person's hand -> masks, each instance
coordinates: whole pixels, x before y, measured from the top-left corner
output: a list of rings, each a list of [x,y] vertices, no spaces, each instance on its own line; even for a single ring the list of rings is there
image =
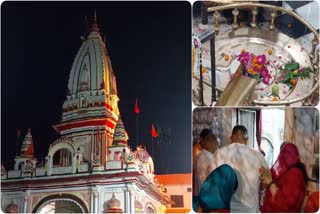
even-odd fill
[[[270,183],[272,180],[272,175],[270,170],[262,166],[259,170],[260,176],[260,178],[264,184],[270,184]]]

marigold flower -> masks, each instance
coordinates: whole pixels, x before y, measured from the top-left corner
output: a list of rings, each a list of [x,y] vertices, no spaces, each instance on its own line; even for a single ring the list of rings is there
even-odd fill
[[[278,101],[278,98],[277,97],[273,97],[272,100],[273,101]]]
[[[290,81],[291,84],[295,85],[297,81],[295,78],[291,78]]]
[[[227,54],[225,54],[225,61],[228,61],[230,58],[231,57]]]
[[[243,53],[247,51],[244,49],[241,50],[242,54]]]
[[[205,67],[202,67],[201,70],[202,74],[206,73],[206,71],[207,71]]]
[[[272,53],[272,49],[269,49],[268,52],[269,55],[273,54]]]
[[[257,63],[257,57],[255,55],[253,59],[252,58],[252,63]]]
[[[253,68],[249,68],[248,67],[247,72],[251,74],[256,74],[256,73]]]
[[[257,65],[258,70],[259,69],[262,69],[263,67],[263,65]]]

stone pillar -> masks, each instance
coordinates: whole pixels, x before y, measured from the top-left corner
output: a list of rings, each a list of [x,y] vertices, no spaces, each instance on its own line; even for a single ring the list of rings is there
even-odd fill
[[[295,141],[294,132],[294,108],[286,108],[285,111],[285,120],[284,141],[294,142]]]
[[[130,208],[129,212],[131,213],[135,213],[135,205],[134,201],[135,199],[134,197],[132,188],[130,188],[128,189],[129,197]]]
[[[90,208],[89,213],[95,213],[94,210],[95,205],[94,207],[95,197],[95,195],[94,190],[91,190],[91,195],[90,199],[91,197],[90,204]]]
[[[28,207],[30,203],[30,192],[31,191],[27,190],[24,195],[23,198],[23,213],[29,213]]]
[[[48,168],[47,175],[51,175],[52,173],[53,158],[54,157],[48,156]]]
[[[93,202],[94,206],[93,213],[99,213],[99,206],[98,208],[99,204],[99,193],[96,187],[95,189],[94,187],[93,192]]]
[[[72,173],[76,173],[77,169],[77,161],[76,154],[72,154]]]

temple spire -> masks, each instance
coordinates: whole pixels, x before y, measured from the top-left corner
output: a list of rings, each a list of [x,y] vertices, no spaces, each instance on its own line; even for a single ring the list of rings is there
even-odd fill
[[[33,158],[34,156],[34,148],[33,141],[30,128],[29,128],[27,133],[23,141],[20,153],[21,157],[26,157]]]
[[[94,11],[94,15],[93,22],[92,31],[96,31],[99,32],[99,27],[98,26],[97,19],[96,10]]]

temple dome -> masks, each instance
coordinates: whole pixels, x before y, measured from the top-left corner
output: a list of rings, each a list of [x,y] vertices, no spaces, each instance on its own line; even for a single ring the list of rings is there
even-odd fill
[[[124,145],[126,146],[127,144],[128,136],[125,130],[124,125],[120,117],[119,120],[118,120],[115,128],[113,141],[113,145]]]
[[[8,213],[18,213],[18,205],[16,204],[12,201],[6,208],[5,212]]]
[[[100,34],[99,29],[96,22],[96,16],[90,33],[87,37],[83,42],[75,58],[71,69],[69,81],[68,85],[68,89],[71,94],[75,94],[81,90],[81,83],[87,83],[88,90],[99,90],[104,83],[104,88],[107,94],[117,94],[116,79],[111,65],[111,61],[104,42]]]
[[[121,202],[117,199],[116,198],[114,193],[113,192],[111,199],[110,199],[104,203],[103,207],[104,209],[104,213],[118,213],[122,212],[121,206]]]
[[[21,148],[21,150],[20,154],[22,157],[26,157],[33,158],[34,156],[34,148],[33,141],[31,133],[31,131],[29,128],[28,131],[25,137],[24,138]]]
[[[74,59],[69,76],[68,84],[68,88],[66,92],[66,99],[63,104],[62,123],[58,124],[55,128],[61,132],[71,127],[65,125],[66,123],[92,119],[92,118],[106,120],[105,124],[108,124],[110,135],[113,134],[115,123],[118,119],[119,112],[118,103],[119,99],[117,93],[116,77],[112,68],[111,61],[104,42],[102,38],[97,24],[96,15],[91,29],[86,30],[86,34],[83,38],[82,36],[83,42]],[[75,123],[75,126],[80,126],[79,123]]]
[[[143,213],[143,206],[141,202],[136,199],[134,202],[135,210],[136,213]]]
[[[135,159],[137,159],[144,163],[145,163],[149,162],[149,158],[151,158],[151,157],[147,151],[146,149],[141,146],[140,146],[136,148],[138,149],[137,150],[133,152]]]

